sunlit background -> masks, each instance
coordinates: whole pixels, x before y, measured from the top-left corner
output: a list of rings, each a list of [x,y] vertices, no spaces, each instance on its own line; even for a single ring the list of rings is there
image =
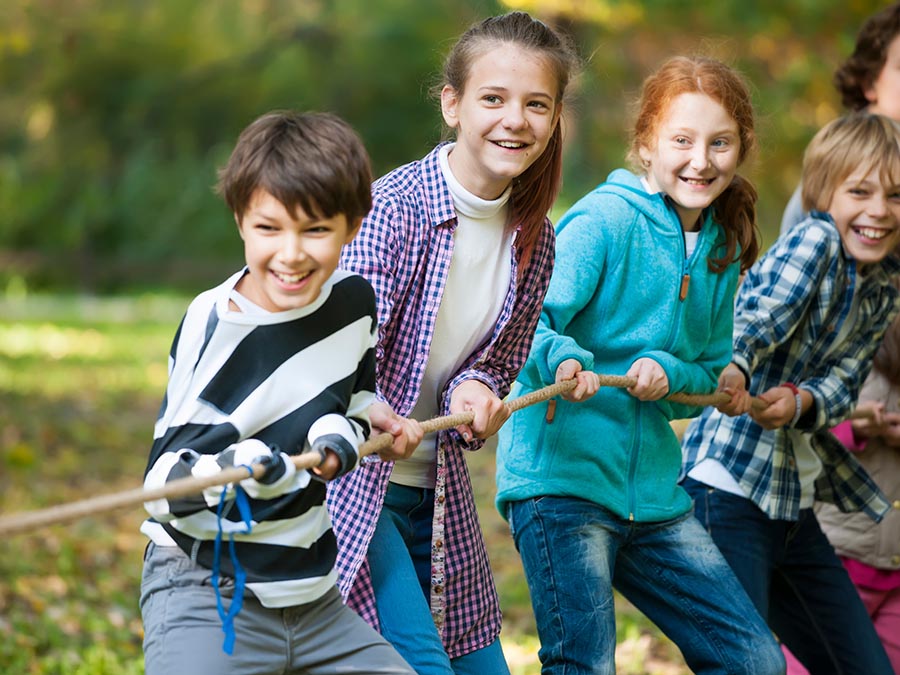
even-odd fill
[[[762,148],[752,174],[760,189],[760,221],[767,245],[774,239],[781,210],[797,180],[803,147],[817,128],[841,111],[831,80],[833,69],[850,51],[861,20],[882,4],[871,0],[727,0],[687,3],[670,0],[313,0],[221,0],[214,2],[114,0],[5,0],[0,15],[0,288],[106,292],[172,286],[192,292],[221,276],[239,261],[232,221],[210,189],[240,130],[256,116],[274,108],[326,109],[342,115],[362,133],[378,175],[425,153],[441,136],[440,116],[429,93],[449,44],[474,20],[513,8],[527,10],[572,34],[586,63],[568,118],[564,192],[557,213],[622,163],[629,107],[644,77],[665,58],[676,53],[703,53],[721,58],[742,70],[753,83]]]
[[[797,183],[803,147],[820,126],[842,112],[830,79],[835,66],[851,51],[858,26],[883,3],[858,0],[723,0],[687,3],[676,0],[256,0],[3,0],[0,4],[0,495],[0,516],[139,486],[165,380],[168,345],[189,297],[219,282],[242,262],[232,217],[212,191],[217,167],[225,161],[241,128],[271,108],[331,110],[351,122],[365,138],[377,175],[425,154],[442,135],[437,105],[430,95],[444,54],[456,36],[475,20],[513,8],[524,9],[571,33],[586,62],[566,118],[565,185],[554,216],[623,162],[630,107],[644,77],[664,59],[677,53],[715,55],[742,70],[753,84],[761,149],[748,175],[758,185],[760,221],[766,247],[775,239],[783,206]],[[143,513],[136,509],[52,527],[0,542],[0,671],[6,675],[128,675],[142,673],[140,618],[137,597],[144,538],[137,531]],[[493,456],[485,451],[468,460],[504,612],[503,645],[514,675],[539,672],[534,625],[521,567],[505,525],[493,510]],[[628,604],[619,600],[617,666],[623,675],[681,675],[687,672],[677,650]]]

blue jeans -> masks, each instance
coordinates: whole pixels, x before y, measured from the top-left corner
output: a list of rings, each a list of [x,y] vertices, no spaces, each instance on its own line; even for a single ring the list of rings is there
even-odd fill
[[[375,595],[381,633],[420,675],[510,675],[499,640],[471,653],[452,659],[446,653],[430,612],[431,544],[434,497],[434,490],[410,487],[391,483],[368,552],[368,559]]]
[[[704,529],[691,515],[656,523],[637,523],[623,520],[596,504],[580,499],[548,496],[510,503],[507,514],[517,549],[521,555],[531,595],[541,646],[539,654],[544,675],[615,674],[616,631],[613,586],[617,589],[679,646],[689,667],[697,674],[760,675],[784,674],[785,662],[778,645]]]
[[[893,675],[892,667],[858,593],[819,525],[811,509],[801,510],[798,521],[772,520],[749,499],[713,488],[687,478],[683,485],[694,500],[697,517],[709,531],[759,611],[782,641],[810,672],[816,675]]]

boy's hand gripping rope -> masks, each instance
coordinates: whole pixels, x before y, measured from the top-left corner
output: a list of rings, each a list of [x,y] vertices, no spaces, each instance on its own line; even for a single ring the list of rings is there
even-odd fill
[[[38,510],[0,517],[0,536],[22,533],[35,528],[71,521],[80,518],[160,499],[169,499],[200,493],[206,488],[236,483],[248,477],[248,470],[256,480],[265,475],[266,467],[259,462],[251,465],[230,468],[208,477],[190,477],[174,480],[159,488],[151,489],[138,488]],[[576,380],[572,379],[545,387],[507,402],[510,412],[553,398],[576,387]],[[474,413],[470,411],[422,421],[421,426],[425,433],[450,429],[462,424],[471,424],[474,420]],[[671,401],[696,406],[716,405],[730,401],[730,395],[721,393],[696,394],[674,393],[665,398]],[[360,458],[389,448],[392,443],[392,434],[382,433],[361,444],[359,451]],[[307,452],[291,458],[297,470],[313,468],[322,461],[319,452]],[[635,377],[600,375],[600,386],[627,388],[636,384]],[[753,397],[753,409],[762,409],[767,406],[762,400]]]

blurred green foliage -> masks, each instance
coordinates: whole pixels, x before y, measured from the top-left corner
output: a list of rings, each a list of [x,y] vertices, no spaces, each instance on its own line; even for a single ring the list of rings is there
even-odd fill
[[[754,84],[762,152],[750,175],[761,189],[760,220],[767,245],[774,239],[781,210],[797,180],[803,147],[817,128],[841,111],[831,81],[833,69],[850,51],[862,19],[883,5],[875,0],[815,0],[689,3],[667,0],[225,0],[214,2],[91,0],[6,0],[0,10],[0,229],[0,288],[15,278],[30,288],[65,287],[102,291],[164,286],[195,290],[218,280],[241,261],[231,217],[210,189],[240,130],[256,116],[274,108],[334,110],[353,124],[366,140],[377,175],[423,154],[441,135],[440,116],[428,93],[452,40],[476,19],[513,8],[523,8],[571,32],[587,64],[568,115],[565,185],[558,212],[621,164],[628,125],[628,106],[644,78],[663,58],[678,53],[707,53],[740,67]]]

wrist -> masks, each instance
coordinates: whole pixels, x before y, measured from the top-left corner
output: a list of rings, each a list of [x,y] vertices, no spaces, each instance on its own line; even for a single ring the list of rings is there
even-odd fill
[[[729,365],[734,367],[738,374],[744,378],[744,388],[749,391],[751,379],[749,372],[746,370],[739,364],[733,361]]]
[[[802,415],[802,399],[799,388],[794,384],[790,382],[785,382],[781,384],[781,386],[789,389],[793,395],[795,404],[795,408],[793,416],[791,420],[787,425],[794,428]]]

